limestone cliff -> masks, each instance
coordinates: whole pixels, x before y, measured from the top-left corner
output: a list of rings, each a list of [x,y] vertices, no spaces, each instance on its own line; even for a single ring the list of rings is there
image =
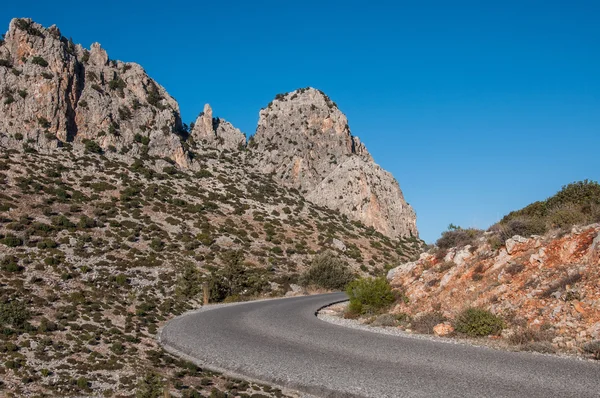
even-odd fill
[[[415,212],[406,202],[398,184],[391,174],[376,165],[366,148],[357,137],[352,136],[345,116],[333,101],[322,92],[313,88],[305,88],[279,96],[260,112],[257,130],[250,144],[252,163],[261,172],[273,174],[278,181],[298,189],[308,199],[314,203],[338,210],[352,219],[359,220],[390,237],[417,235]]]
[[[106,52],[96,42],[89,51],[63,37],[57,27],[46,28],[28,19],[13,19],[0,47],[0,91],[2,98],[0,105],[0,141],[6,146],[19,146],[18,140],[43,151],[67,142],[81,142],[86,139],[94,139],[105,151],[116,151],[133,155],[144,154],[171,158],[181,165],[188,163],[176,132],[181,130],[181,122],[177,103],[164,89],[149,77],[140,65],[110,60]]]

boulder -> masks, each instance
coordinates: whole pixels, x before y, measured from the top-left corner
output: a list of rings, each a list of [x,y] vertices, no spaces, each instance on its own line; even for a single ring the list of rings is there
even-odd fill
[[[452,325],[448,323],[440,323],[433,327],[433,331],[436,336],[447,336],[454,332],[454,329]]]
[[[518,235],[514,235],[513,237],[506,240],[505,242],[506,250],[509,255],[513,255],[515,252],[519,252],[528,250],[539,246],[539,241],[535,238],[526,238]]]

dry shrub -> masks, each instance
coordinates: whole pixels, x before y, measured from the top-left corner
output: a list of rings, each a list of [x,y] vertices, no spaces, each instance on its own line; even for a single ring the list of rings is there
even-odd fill
[[[436,241],[436,246],[441,249],[448,249],[454,247],[462,247],[468,245],[476,246],[477,239],[483,235],[484,231],[482,230],[470,228],[468,229],[463,229],[457,226],[457,228],[443,232],[441,237]]]
[[[592,354],[596,360],[600,360],[600,340],[594,340],[583,345],[583,350],[587,353]]]
[[[548,298],[554,293],[558,291],[563,290],[568,286],[572,286],[583,278],[582,274],[578,272],[571,274],[567,275],[558,281],[552,284],[545,290],[541,294],[541,298]]]
[[[433,334],[433,328],[437,325],[446,321],[447,319],[441,312],[435,311],[433,312],[425,313],[413,318],[412,324],[412,329],[419,333],[426,334]]]
[[[525,345],[531,343],[550,342],[555,336],[554,330],[553,332],[548,325],[544,325],[539,328],[524,327],[520,327],[510,336],[508,340],[511,344],[518,345]]]
[[[521,272],[526,267],[522,264],[518,263],[513,263],[509,265],[508,265],[505,270],[508,274],[513,275],[515,275]]]

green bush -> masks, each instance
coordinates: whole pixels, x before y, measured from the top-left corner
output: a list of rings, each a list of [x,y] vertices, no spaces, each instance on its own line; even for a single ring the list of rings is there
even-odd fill
[[[1,268],[2,270],[8,272],[21,272],[23,269],[23,267],[19,266],[19,261],[17,257],[15,256],[7,256],[0,261]]]
[[[159,252],[163,250],[165,245],[163,241],[162,243],[162,240],[158,238],[153,238],[149,245],[150,249],[151,248],[155,251]]]
[[[559,228],[565,229],[569,228],[574,225],[581,224],[586,222],[586,215],[577,207],[574,205],[568,204],[560,207],[551,211],[548,216],[548,220],[551,226]]]
[[[43,58],[40,56],[34,56],[31,61],[32,63],[43,67],[47,67],[49,65],[47,61]]]
[[[369,314],[376,313],[390,306],[395,301],[395,297],[390,285],[385,277],[377,278],[360,278],[349,283],[345,291],[349,297],[350,301],[348,309],[350,313],[359,314]]]
[[[220,302],[231,296],[240,296],[240,297],[257,295],[267,290],[269,285],[263,270],[244,264],[244,254],[240,251],[228,251],[221,255],[223,266],[219,269],[212,272],[209,279],[210,299],[214,302]]]
[[[595,181],[591,181],[586,179],[586,180],[574,182],[562,187],[562,189],[556,194],[546,200],[546,206],[549,208],[558,208],[568,204],[579,205],[585,205],[591,203],[600,204],[600,184]]]
[[[88,381],[85,377],[82,376],[77,379],[76,383],[79,389],[87,389],[88,387],[89,382]]]
[[[82,215],[77,225],[80,228],[85,229],[94,228],[97,226],[97,222],[93,219],[85,215]]]
[[[92,140],[86,140],[84,146],[85,144],[85,148],[86,152],[91,153],[95,153],[99,154],[102,153],[102,149],[99,144]]]
[[[75,224],[70,221],[66,216],[62,215],[58,216],[54,216],[51,220],[53,225],[59,229],[67,229],[75,227]]]
[[[300,275],[299,282],[301,286],[313,286],[333,290],[341,290],[345,288],[348,283],[355,279],[355,276],[346,262],[341,259],[331,252],[324,252],[313,257],[310,266]]]
[[[198,268],[193,264],[189,263],[184,266],[183,271],[178,278],[175,290],[176,297],[186,300],[194,299],[202,293],[202,283],[201,278],[202,276]]]
[[[499,317],[486,310],[478,308],[468,308],[459,314],[455,320],[454,325],[456,331],[472,337],[494,335],[499,334],[505,326],[504,321]]]
[[[58,245],[58,243],[53,240],[49,238],[45,238],[37,243],[37,247],[40,249],[49,249],[56,248]]]
[[[164,109],[165,107],[161,102],[163,98],[162,97],[159,92],[157,87],[154,85],[152,85],[147,94],[147,95],[146,99],[149,104],[160,109]]]
[[[109,82],[109,88],[113,90],[122,90],[126,87],[126,83],[120,78],[115,78]]]
[[[15,328],[21,328],[30,317],[31,314],[24,303],[19,301],[11,301],[6,303],[0,303],[0,326],[4,328],[9,325]]]
[[[119,118],[122,120],[128,120],[132,118],[132,114],[130,110],[126,107],[125,106],[121,106],[118,110]]]
[[[11,247],[15,247],[20,246],[23,244],[23,240],[20,238],[16,236],[11,234],[7,234],[0,242],[7,246]]]
[[[128,282],[128,280],[127,275],[123,274],[119,274],[115,276],[115,282],[120,286],[125,286]]]
[[[47,128],[51,127],[51,122],[46,119],[47,118],[42,117],[38,117],[38,124],[43,128]]]
[[[498,224],[489,229],[498,232],[501,241],[504,242],[508,239],[516,235],[527,237],[533,235],[537,235],[544,234],[547,230],[546,223],[543,218],[534,216],[535,217],[522,217],[508,221],[508,222]]]

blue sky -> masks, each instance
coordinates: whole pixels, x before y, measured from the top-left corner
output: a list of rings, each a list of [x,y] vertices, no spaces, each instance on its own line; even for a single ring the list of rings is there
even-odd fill
[[[216,113],[249,134],[254,132],[259,112],[276,94],[311,85],[326,92],[348,117],[352,132],[363,140],[377,162],[393,173],[417,214],[421,238],[433,243],[451,222],[464,227],[486,228],[508,212],[551,195],[566,183],[587,178],[600,181],[600,2],[596,1],[351,1],[225,1],[150,1],[58,2],[9,2],[1,6],[0,23],[6,31],[11,17],[30,17],[46,26],[56,24],[66,36],[87,47],[94,41],[101,42],[111,58],[139,63],[179,101],[184,122],[193,121],[207,101]]]

